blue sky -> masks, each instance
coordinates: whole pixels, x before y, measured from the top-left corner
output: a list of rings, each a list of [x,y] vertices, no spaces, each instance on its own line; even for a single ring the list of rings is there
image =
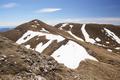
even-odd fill
[[[101,23],[116,24],[120,24],[120,0],[0,0],[0,26],[14,26],[18,25],[27,21],[29,21],[33,19],[39,19],[50,24],[55,24],[61,22],[71,22],[88,23]]]

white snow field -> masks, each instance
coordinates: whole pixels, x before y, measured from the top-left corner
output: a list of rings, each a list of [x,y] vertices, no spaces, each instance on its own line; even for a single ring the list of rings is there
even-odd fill
[[[41,32],[37,32],[28,30],[21,38],[16,41],[16,43],[21,44],[26,42],[36,36],[46,36],[46,39],[51,40],[57,40],[59,43],[59,41],[63,41],[64,39],[62,36],[50,34]]]
[[[78,67],[81,61],[86,60],[84,59],[89,59],[93,60],[98,61],[97,59],[92,56],[88,54],[84,47],[83,47],[76,43],[72,41],[69,41],[67,44],[61,47],[57,50],[51,55],[57,62],[58,60],[58,63],[62,63],[69,68],[74,69]]]

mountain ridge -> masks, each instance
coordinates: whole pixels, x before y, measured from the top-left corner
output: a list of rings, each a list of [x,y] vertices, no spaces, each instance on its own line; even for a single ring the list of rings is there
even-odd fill
[[[40,54],[42,54],[53,57],[59,64],[63,64],[65,66],[69,69],[75,70],[75,73],[80,74],[79,77],[82,80],[90,80],[90,78],[98,80],[100,79],[103,80],[115,80],[113,79],[119,80],[120,78],[119,74],[120,74],[119,70],[120,64],[120,27],[115,25],[91,24],[65,23],[61,23],[57,25],[53,26],[47,25],[46,23],[39,21],[35,19],[27,23],[21,25],[10,31],[4,32],[0,34],[3,36],[4,36],[20,45],[22,45],[31,50],[36,51]],[[83,75],[81,78],[80,75]],[[87,77],[87,79],[84,78]],[[102,75],[105,74],[107,75]],[[100,72],[99,70],[100,68]]]

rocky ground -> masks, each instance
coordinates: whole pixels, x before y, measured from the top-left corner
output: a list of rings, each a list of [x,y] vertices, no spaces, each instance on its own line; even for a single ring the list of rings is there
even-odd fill
[[[62,64],[58,64],[52,57],[27,49],[23,46],[22,45],[18,45],[10,40],[4,37],[0,36],[0,80],[119,80],[120,78],[120,68],[113,65],[101,62],[92,61],[90,60],[82,61],[80,65],[77,69],[73,70],[67,68],[63,65]]]
[[[58,64],[52,57],[41,54],[40,54],[37,52],[30,50],[27,49],[23,46],[18,45],[7,39],[8,38],[2,37],[0,35],[0,80],[72,80],[76,79],[77,80],[79,75],[80,74],[75,73],[75,71],[73,71],[69,69],[68,69],[62,65]]]

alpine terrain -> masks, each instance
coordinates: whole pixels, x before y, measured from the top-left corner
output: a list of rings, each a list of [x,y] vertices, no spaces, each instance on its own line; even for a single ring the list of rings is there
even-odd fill
[[[120,26],[113,25],[109,24],[91,24],[69,23],[60,23],[54,26],[49,25],[39,20],[36,19],[31,21],[20,25],[13,29],[5,32],[0,32],[0,80],[120,80]]]

